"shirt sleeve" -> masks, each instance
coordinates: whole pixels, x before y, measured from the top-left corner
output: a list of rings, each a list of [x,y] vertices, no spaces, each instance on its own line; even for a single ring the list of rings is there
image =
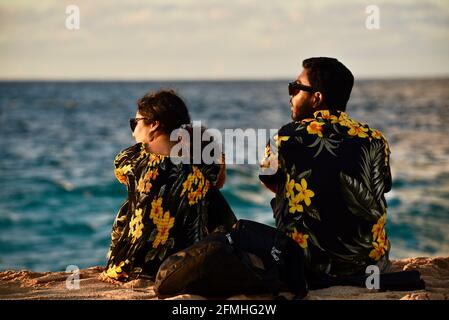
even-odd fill
[[[278,148],[279,144],[278,135],[276,135],[268,141],[265,148],[264,157],[260,164],[259,179],[265,184],[272,185],[278,183],[282,175],[282,171],[280,167],[280,163],[278,157]]]
[[[279,129],[278,133],[271,138],[267,143],[265,147],[265,152],[264,157],[260,163],[259,178],[260,181],[267,185],[274,185],[282,182],[284,177],[283,163],[282,159],[282,147],[285,143],[289,143],[291,136],[293,135],[292,130],[294,123],[289,123]]]
[[[116,156],[114,160],[114,172],[115,176],[119,182],[125,185],[128,185],[128,176],[134,174],[134,165],[136,157],[139,157],[141,153],[141,143],[138,143],[123,150],[119,152]]]
[[[111,253],[115,247],[118,241],[122,235],[127,223],[127,216],[129,204],[129,197],[122,205],[119,210],[114,221],[111,234],[111,243],[109,251],[107,257],[110,258]]]
[[[391,191],[392,185],[392,180],[390,164],[390,156],[391,152],[389,148],[388,142],[384,138],[385,150],[385,158],[384,177],[384,182],[385,186],[384,193]]]

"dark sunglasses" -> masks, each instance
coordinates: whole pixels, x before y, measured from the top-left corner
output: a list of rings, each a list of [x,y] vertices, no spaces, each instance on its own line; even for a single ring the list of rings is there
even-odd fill
[[[129,121],[132,132],[134,132],[135,129],[137,125],[139,120],[151,120],[148,118],[141,117],[143,118],[130,118]]]
[[[300,90],[313,93],[319,91],[312,87],[304,85],[301,84],[295,81],[294,82],[290,82],[288,85],[288,89],[289,93],[290,96],[294,96],[299,93]]]

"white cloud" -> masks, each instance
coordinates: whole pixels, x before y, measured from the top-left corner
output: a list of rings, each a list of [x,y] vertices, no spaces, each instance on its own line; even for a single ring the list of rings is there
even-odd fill
[[[310,56],[322,55],[336,56],[361,76],[377,76],[449,74],[449,6],[447,1],[375,1],[381,11],[381,30],[369,30],[365,29],[366,7],[372,1],[313,1],[195,1],[191,0],[175,1],[158,0],[150,1],[47,1],[0,1],[0,78],[26,77],[57,78],[175,78],[290,77],[299,71],[301,60]],[[81,30],[67,31],[64,26],[65,8],[68,4],[78,4],[81,12]]]

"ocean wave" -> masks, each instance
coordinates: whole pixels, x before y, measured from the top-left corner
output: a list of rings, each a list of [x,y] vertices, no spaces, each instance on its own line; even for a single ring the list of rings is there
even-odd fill
[[[117,212],[127,195],[126,188],[115,179],[113,172],[113,160],[118,151],[134,143],[129,129],[128,118],[134,116],[136,98],[147,91],[162,86],[173,86],[186,100],[191,110],[192,119],[202,119],[208,127],[227,128],[277,128],[290,121],[288,98],[284,93],[287,81],[229,82],[122,83],[0,83],[0,99],[3,121],[0,164],[2,175],[0,182],[0,269],[25,267],[40,271],[51,270],[55,271],[71,263],[83,266],[104,263],[112,224]],[[435,80],[377,80],[356,82],[347,110],[350,116],[382,131],[390,143],[393,190],[386,195],[388,206],[387,230],[392,244],[392,256],[397,258],[420,255],[449,255],[449,128],[446,124],[449,120],[449,79]],[[238,217],[273,225],[274,221],[269,203],[273,195],[259,183],[256,165],[229,165],[223,193]]]

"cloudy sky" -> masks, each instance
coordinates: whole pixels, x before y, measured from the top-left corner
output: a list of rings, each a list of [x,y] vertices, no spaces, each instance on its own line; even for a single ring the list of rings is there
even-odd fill
[[[210,0],[148,0],[108,1],[84,0],[28,0],[0,0],[0,79],[7,79],[244,79],[261,79],[292,78],[301,70],[301,60],[311,56],[334,56],[350,68],[357,77],[386,77],[449,76],[449,0],[412,0],[407,1],[355,0],[318,0],[314,1],[298,0],[267,1],[231,0],[216,1]],[[80,11],[80,30],[66,29],[66,7],[72,4],[78,6]],[[367,5],[377,5],[380,13],[380,29],[366,29]]]

